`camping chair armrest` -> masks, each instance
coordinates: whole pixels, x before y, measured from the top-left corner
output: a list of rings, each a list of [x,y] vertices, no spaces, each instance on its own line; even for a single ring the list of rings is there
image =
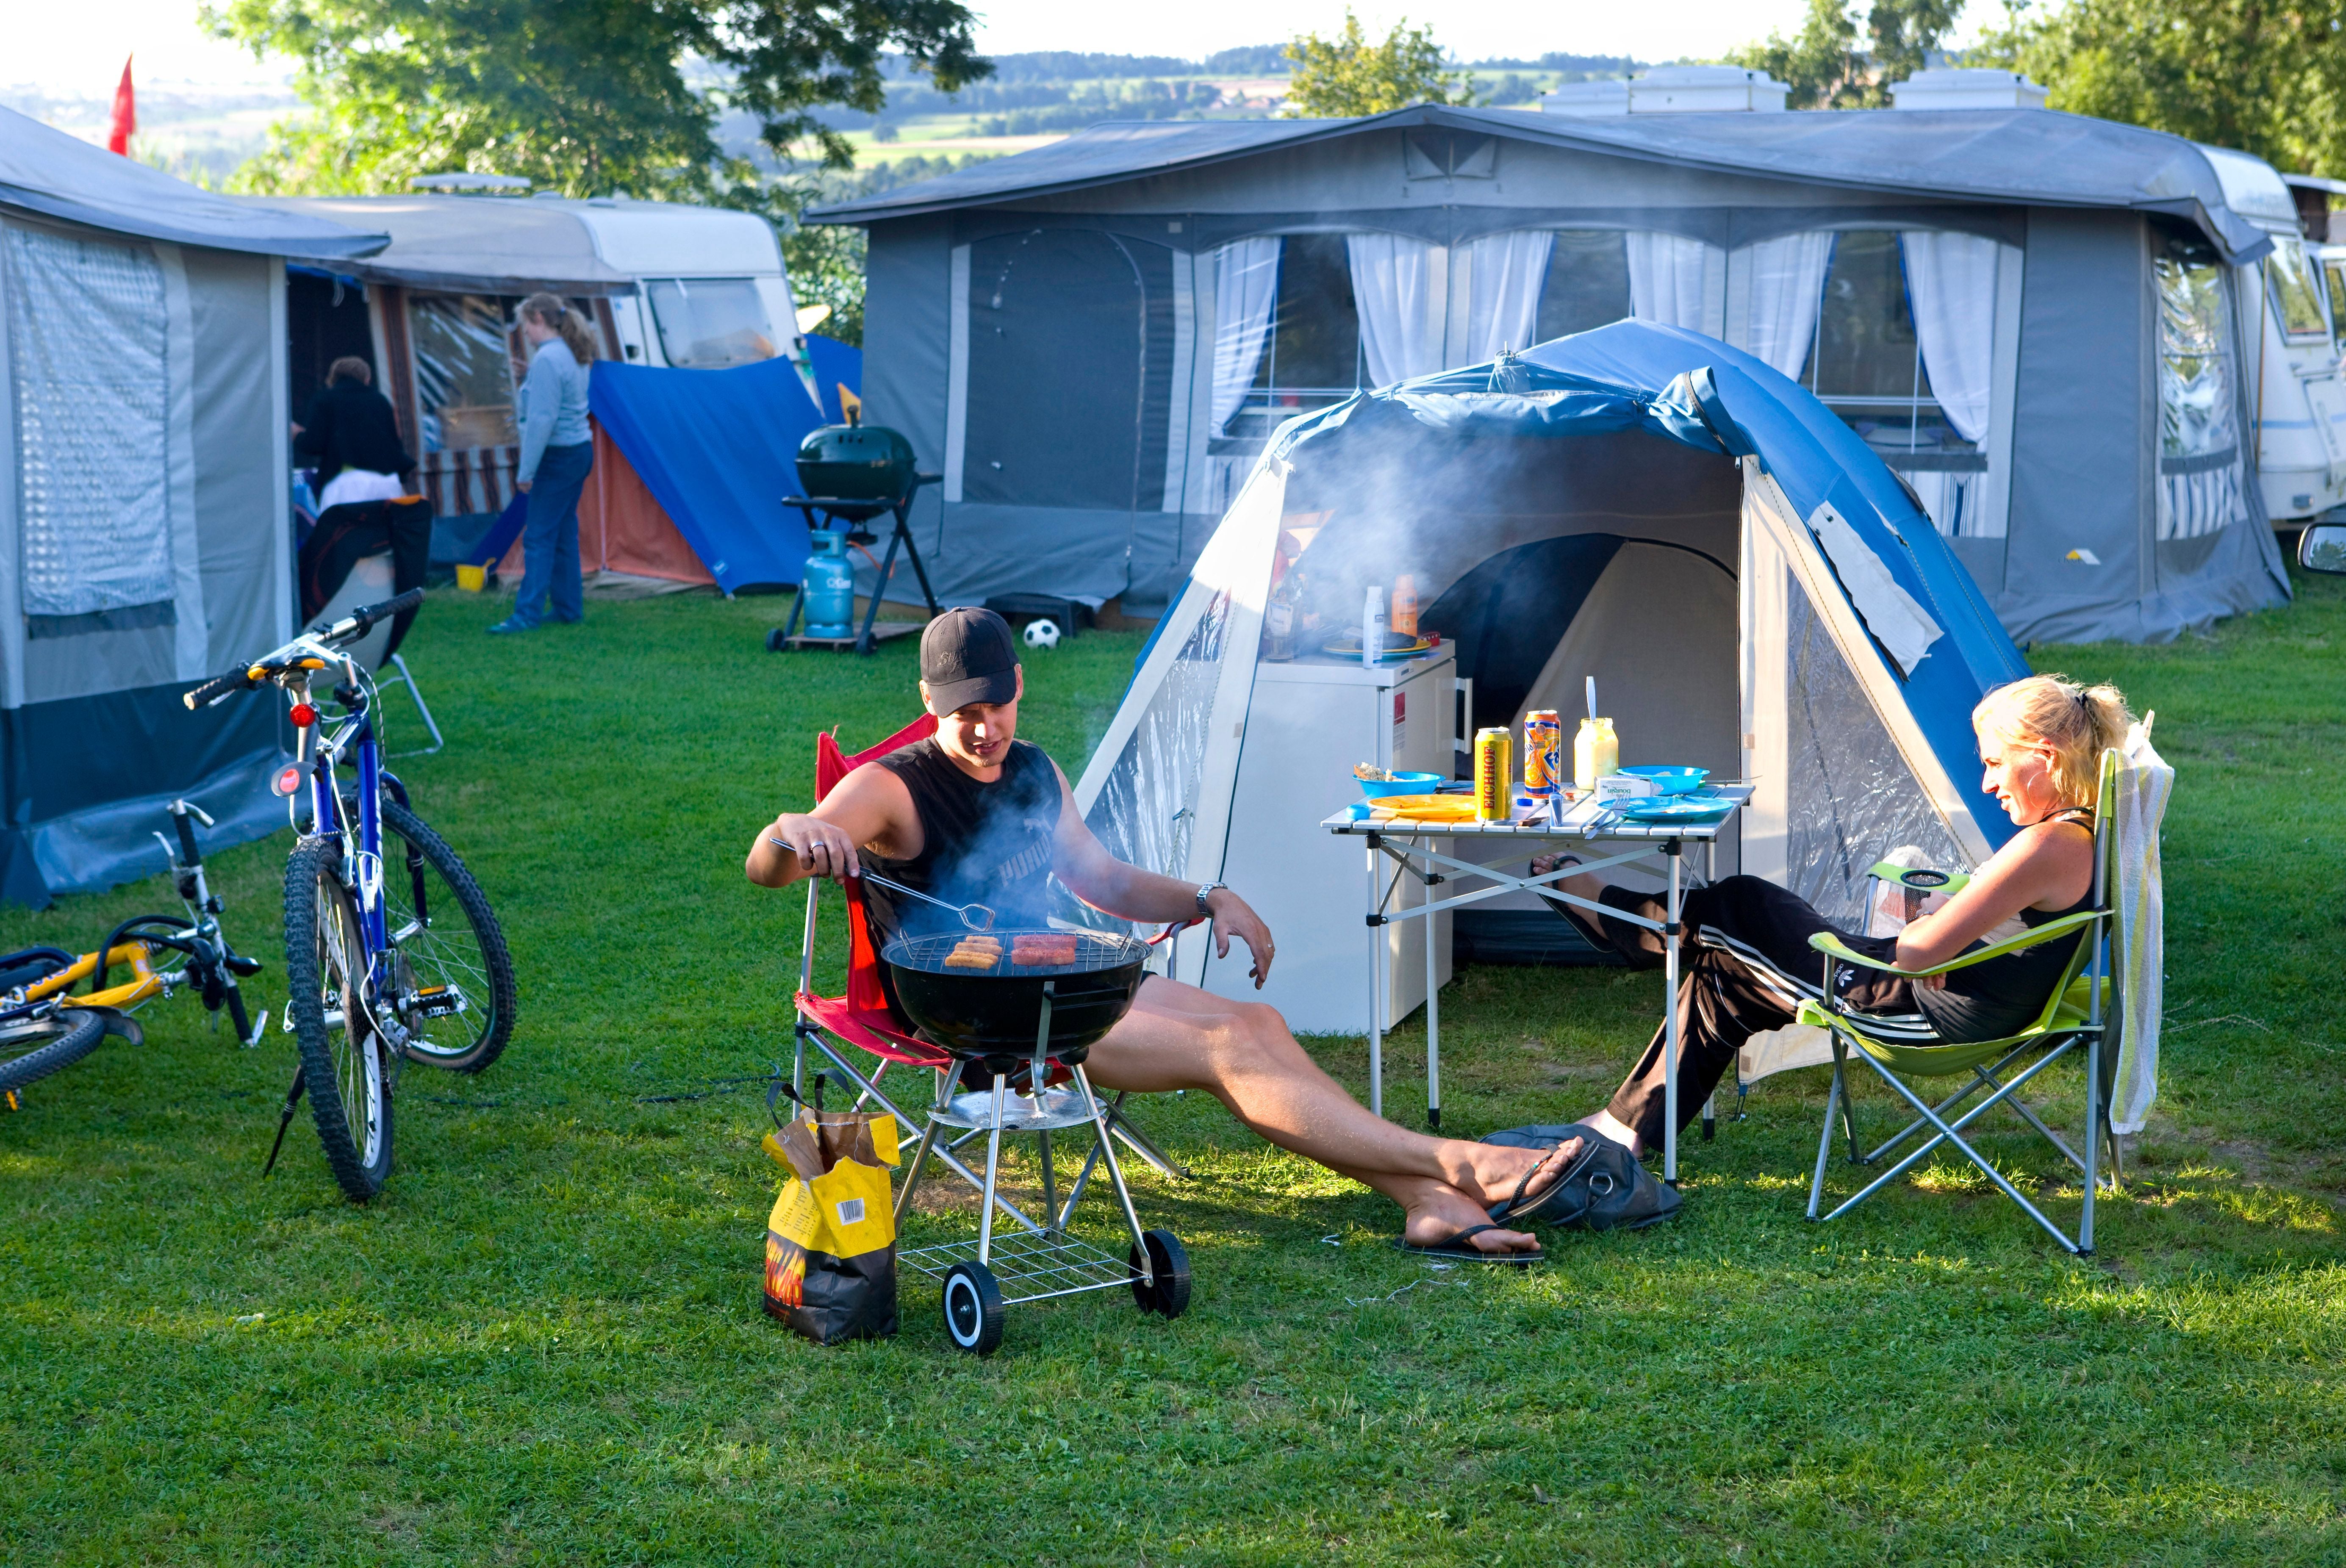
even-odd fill
[[[1811,936],[1809,945],[1834,961],[1851,963],[1903,978],[1921,978],[1947,972],[2035,946],[2106,917],[2101,911],[2084,911],[2029,930],[2026,933],[1977,951],[1967,952],[1937,965],[1910,971],[1852,951],[1834,932],[1821,932]]]
[[[1971,879],[1967,872],[1936,872],[1946,879],[1943,884],[1935,887],[1909,889],[1913,891],[1934,893],[1951,897],[1967,886]],[[1867,875],[1902,886],[1907,886],[1903,879],[1909,871],[1917,869],[1898,866],[1887,861],[1881,861],[1870,868]]]

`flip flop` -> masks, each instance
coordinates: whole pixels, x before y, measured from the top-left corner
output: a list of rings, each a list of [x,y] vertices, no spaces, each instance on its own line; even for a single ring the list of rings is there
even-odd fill
[[[1519,1252],[1486,1252],[1463,1244],[1474,1236],[1503,1227],[1493,1224],[1480,1224],[1462,1229],[1431,1246],[1420,1246],[1410,1243],[1403,1237],[1393,1237],[1392,1244],[1396,1249],[1410,1255],[1436,1260],[1522,1266],[1545,1261],[1545,1253],[1538,1248]]]
[[[1572,1124],[1572,1130],[1525,1173],[1508,1199],[1488,1210],[1494,1221],[1515,1227],[1520,1222],[1539,1223],[1555,1199],[1563,1195],[1576,1169],[1597,1153],[1603,1135],[1584,1124]],[[1582,1145],[1566,1167],[1526,1203],[1524,1195],[1533,1180],[1576,1135]]]

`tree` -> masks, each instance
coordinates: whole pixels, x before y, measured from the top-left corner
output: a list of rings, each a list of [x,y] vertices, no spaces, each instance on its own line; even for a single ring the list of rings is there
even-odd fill
[[[2004,27],[1989,32],[1968,58],[2020,69],[2049,88],[2049,107],[2140,125],[2256,154],[2284,168],[2326,170],[2346,166],[2346,107],[2340,85],[2346,82],[2346,17],[2338,0],[2320,0],[2301,9],[2284,9],[2256,0],[2074,0],[2060,9],[2032,16],[2024,0],[2009,8]]]
[[[850,144],[812,115],[822,105],[877,113],[884,105],[882,51],[900,52],[949,92],[991,69],[974,51],[973,15],[955,0],[230,0],[203,13],[215,33],[299,61],[296,88],[313,111],[303,123],[273,134],[270,149],[240,173],[246,188],[323,193],[404,189],[411,175],[452,170],[515,174],[569,195],[677,196],[770,209],[777,199],[749,160],[723,157],[714,132],[719,113],[737,110],[755,117],[762,143],[785,166],[808,159],[838,168],[852,164]]]
[[[1324,41],[1315,34],[1299,35],[1284,49],[1294,68],[1284,112],[1294,117],[1333,117],[1375,115],[1415,104],[1472,104],[1474,78],[1443,71],[1444,56],[1429,26],[1411,30],[1402,19],[1382,43],[1371,43],[1364,36],[1358,19],[1348,8],[1343,33]]]
[[[1728,52],[1730,63],[1763,70],[1790,87],[1786,104],[1793,109],[1879,107],[1888,104],[1887,86],[1911,76],[1952,27],[1964,0],[1876,0],[1864,23],[1871,48],[1859,52],[1857,15],[1841,0],[1812,0],[1800,32],[1791,40],[1772,33],[1768,41]]]

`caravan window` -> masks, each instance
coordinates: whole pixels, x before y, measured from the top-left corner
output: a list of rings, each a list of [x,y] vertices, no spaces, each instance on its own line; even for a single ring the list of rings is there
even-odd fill
[[[411,299],[410,309],[423,453],[463,451],[517,443],[518,436],[514,415],[515,355],[518,351],[508,325],[519,299],[497,296],[419,293]]]
[[[1952,428],[1933,392],[1908,298],[1897,232],[1862,231],[1837,235],[1809,362],[1800,380],[1894,466],[1925,463],[1944,467],[1950,459],[1974,461],[1978,449]]]
[[[1630,316],[1632,308],[1625,236],[1617,230],[1566,230],[1556,232],[1538,309],[1536,338],[1539,342],[1591,330]]]
[[[2276,314],[2285,335],[2291,341],[2328,337],[2329,331],[2323,314],[2320,286],[2313,278],[2301,240],[2294,237],[2276,236],[2273,249],[2265,261],[2266,275]]]
[[[2325,259],[2322,269],[2330,303],[2334,341],[2340,349],[2346,350],[2346,258],[2333,258]]]
[[[678,368],[724,368],[772,359],[778,352],[770,320],[755,280],[748,279],[654,280],[645,284],[667,363]]]
[[[1229,433],[1261,436],[1297,413],[1339,402],[1362,385],[1361,333],[1345,236],[1339,234],[1289,235],[1283,239],[1276,303],[1258,369],[1241,414],[1229,423]]]

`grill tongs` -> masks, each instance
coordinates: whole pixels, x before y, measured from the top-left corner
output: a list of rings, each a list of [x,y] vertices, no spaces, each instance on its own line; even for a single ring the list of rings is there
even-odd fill
[[[861,879],[954,913],[970,931],[981,932],[990,931],[997,918],[995,911],[981,904],[956,905],[866,870],[858,872]],[[775,836],[769,835],[767,842],[794,855],[801,854],[796,847]]]

